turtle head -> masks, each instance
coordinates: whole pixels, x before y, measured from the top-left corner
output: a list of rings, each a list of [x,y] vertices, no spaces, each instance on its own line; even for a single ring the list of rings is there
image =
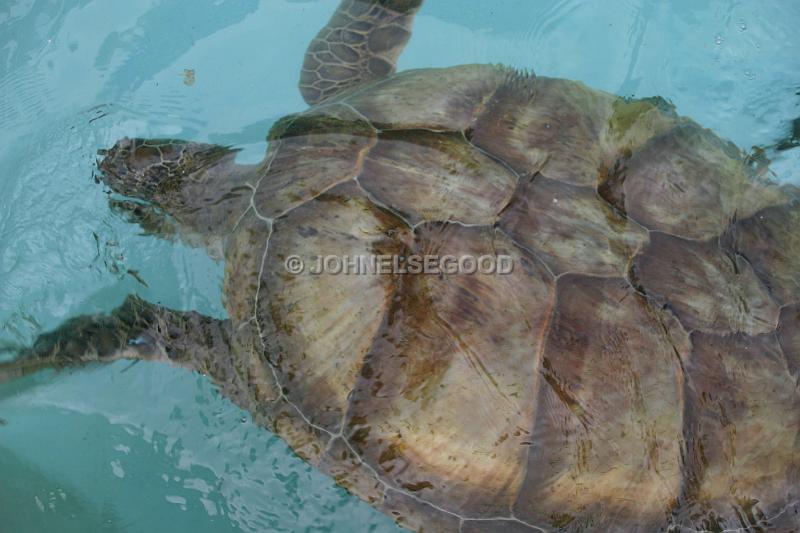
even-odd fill
[[[102,181],[114,191],[120,194],[157,203],[164,201],[172,203],[188,183],[200,184],[214,179],[223,168],[233,164],[236,150],[223,146],[170,139],[132,139],[126,138],[119,141],[110,149],[97,151],[104,158],[97,163],[102,175]]]

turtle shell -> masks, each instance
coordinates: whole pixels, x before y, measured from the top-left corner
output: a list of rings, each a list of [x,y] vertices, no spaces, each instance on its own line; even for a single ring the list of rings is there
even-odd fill
[[[654,531],[685,527],[697,530],[797,528],[800,491],[800,212],[794,192],[753,177],[742,152],[656,99],[626,100],[569,81],[522,75],[491,65],[408,71],[278,122],[270,134],[270,147],[248,212],[241,220],[228,253],[226,292],[231,317],[254,329],[259,353],[251,380],[256,414],[305,458],[333,476],[339,483],[412,529],[442,531]],[[313,266],[319,257],[434,255],[505,255],[514,259],[512,273],[312,273],[290,274],[284,264],[292,255]]]

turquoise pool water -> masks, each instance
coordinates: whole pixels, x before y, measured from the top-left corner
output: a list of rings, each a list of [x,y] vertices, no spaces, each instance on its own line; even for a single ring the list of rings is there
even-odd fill
[[[225,316],[219,299],[222,268],[200,250],[139,235],[139,229],[108,210],[105,191],[92,180],[96,150],[124,136],[177,137],[242,147],[241,160],[255,162],[264,155],[264,135],[275,119],[304,107],[295,85],[305,46],[334,10],[337,0],[141,0],[134,2],[119,0],[5,0],[0,12],[0,359],[71,316],[113,309],[131,292],[174,308]],[[294,456],[278,438],[252,424],[247,415],[223,399],[206,379],[161,365],[117,363],[109,366],[65,373],[46,372],[0,388],[0,531],[395,531],[392,521],[350,496]],[[414,36],[399,65],[405,68],[494,61],[576,80],[622,95],[660,95],[673,101],[680,111],[742,146],[770,145],[789,134],[791,121],[800,115],[800,33],[800,4],[790,2],[676,1],[633,1],[603,2],[507,0],[429,0],[419,16]],[[800,149],[778,153],[772,166],[777,179],[800,183]],[[194,84],[185,84],[188,68],[195,72]]]

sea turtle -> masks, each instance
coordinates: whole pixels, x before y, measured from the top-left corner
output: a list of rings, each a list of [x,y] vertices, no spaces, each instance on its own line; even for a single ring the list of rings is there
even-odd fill
[[[345,0],[308,49],[299,86],[311,109],[276,122],[263,163],[239,166],[231,148],[173,140],[121,139],[101,160],[102,181],[116,193],[142,200],[131,213],[153,233],[178,232],[183,238],[225,258],[226,321],[167,309],[132,296],[108,316],[76,318],[42,337],[4,372],[15,376],[41,367],[128,358],[164,360],[207,374],[227,396],[337,482],[410,529],[442,532],[799,530],[800,519],[800,194],[767,181],[761,168],[730,143],[677,113],[665,99],[624,99],[571,82],[484,64],[394,73],[421,0]],[[510,256],[512,272],[367,270],[359,273],[288,271],[289,260],[312,265],[318,256],[352,257],[380,255],[403,259],[412,256]]]

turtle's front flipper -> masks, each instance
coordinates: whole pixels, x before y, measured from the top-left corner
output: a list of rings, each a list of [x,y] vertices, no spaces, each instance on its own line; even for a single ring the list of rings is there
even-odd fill
[[[324,101],[341,92],[361,84],[388,76],[395,71],[397,60],[410,37],[413,20],[423,0],[342,0],[341,4],[329,22],[310,44],[305,57],[299,86],[305,101],[311,105]]]
[[[220,378],[226,365],[230,366],[231,327],[229,321],[210,318],[194,312],[177,312],[145,301],[135,296],[129,296],[122,305],[107,315],[77,317],[67,321],[56,330],[40,335],[31,347],[20,354],[17,359],[9,363],[0,364],[0,383],[47,368],[61,368],[99,362],[109,362],[120,359],[166,361]]]

